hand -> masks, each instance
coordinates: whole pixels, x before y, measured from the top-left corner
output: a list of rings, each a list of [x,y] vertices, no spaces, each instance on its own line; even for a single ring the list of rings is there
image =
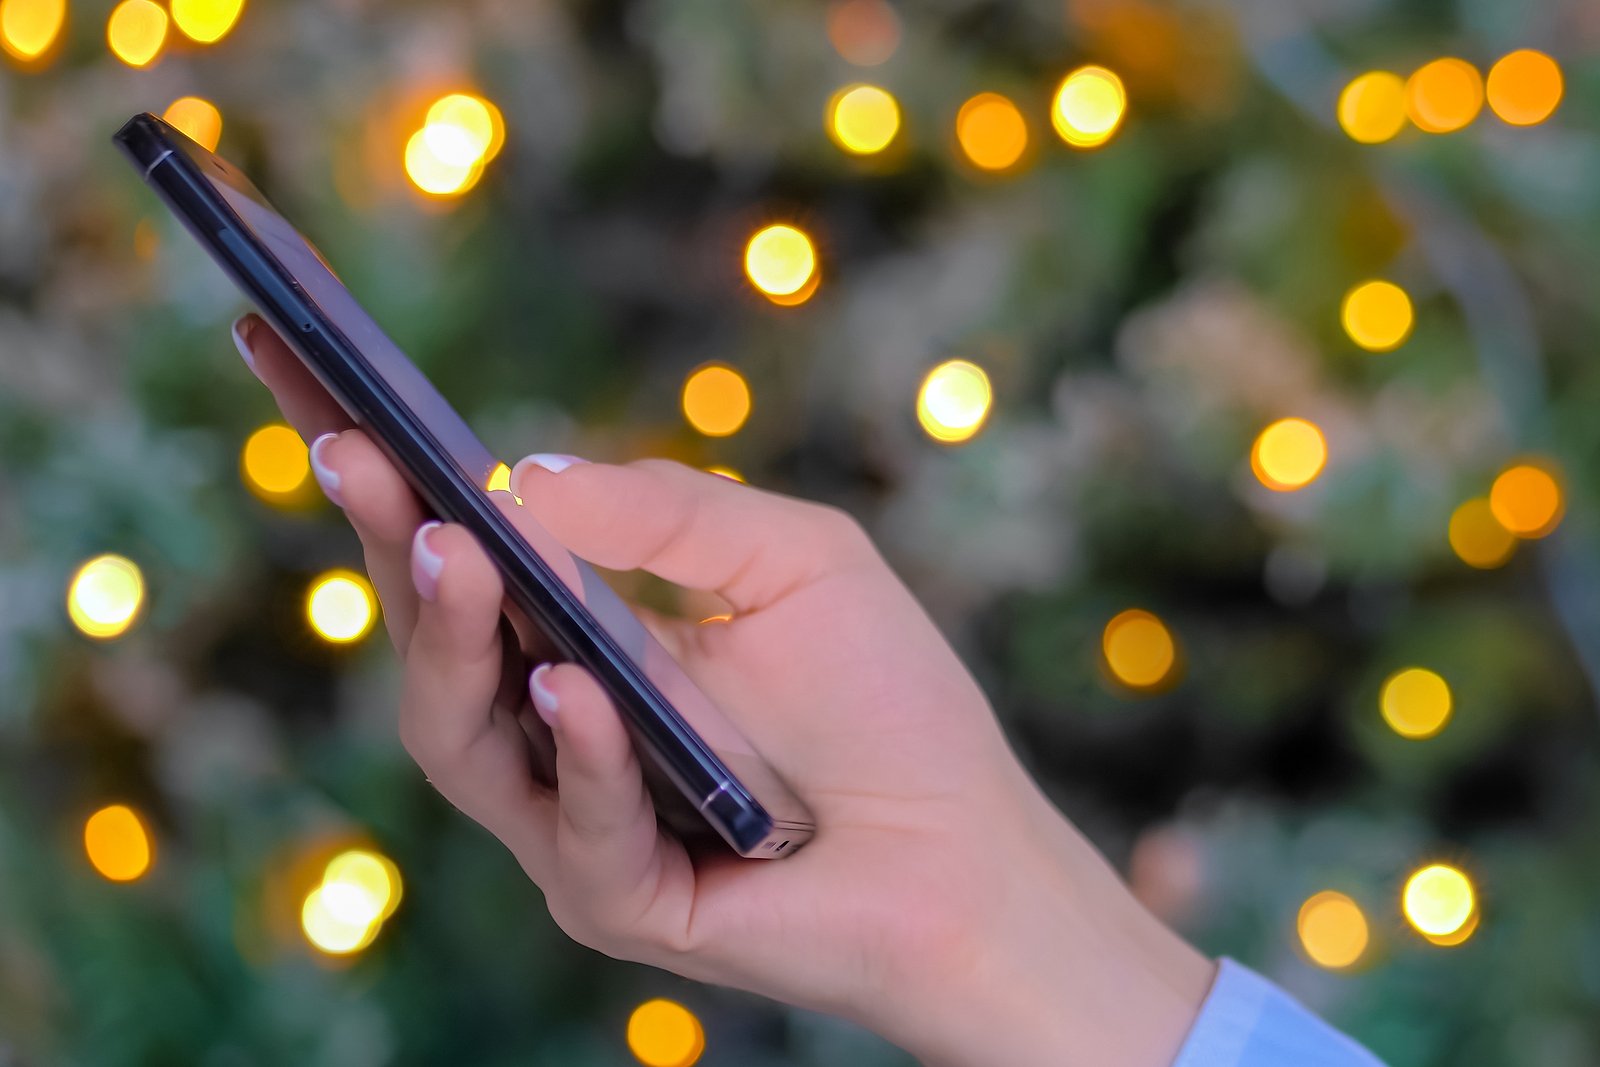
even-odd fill
[[[551,915],[573,938],[607,953],[855,1019],[934,1064],[1164,1067],[1172,1061],[1211,981],[1211,964],[1142,910],[1099,856],[1042,796],[1009,750],[982,692],[859,527],[840,511],[739,485],[674,463],[520,465],[519,506],[501,503],[523,528],[536,521],[577,555],[609,569],[643,569],[685,588],[716,592],[733,609],[727,623],[651,620],[662,641],[816,814],[819,833],[798,855],[778,861],[693,857],[659,828],[626,731],[604,692],[582,668],[568,663],[535,670],[531,691],[556,740],[556,791],[533,775],[526,704],[502,700],[501,579],[472,536],[459,525],[422,526],[430,518],[394,468],[259,319],[247,318],[235,331],[290,422],[315,446],[319,478],[356,528],[406,675],[399,728],[406,747],[442,794],[501,839],[544,892]]]

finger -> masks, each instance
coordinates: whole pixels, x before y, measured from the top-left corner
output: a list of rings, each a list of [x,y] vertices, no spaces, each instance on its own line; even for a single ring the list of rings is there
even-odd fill
[[[495,698],[501,680],[500,579],[478,544],[463,527],[429,523],[417,529],[411,561],[418,600],[417,617],[406,659],[400,730],[406,748],[446,798],[501,839],[537,879],[551,850],[554,837],[554,800],[536,784],[531,772],[526,737],[511,708],[497,708]]]
[[[269,389],[285,418],[308,442],[326,432],[344,429],[353,424],[351,419],[270,326],[258,315],[252,313],[241,317],[233,325],[233,336],[241,356],[252,371]]]
[[[628,930],[668,920],[657,909],[671,909],[681,903],[658,894],[663,879],[681,872],[687,858],[679,846],[658,834],[655,814],[632,744],[614,706],[593,677],[576,664],[544,664],[530,675],[529,686],[535,707],[551,728],[556,740],[559,815],[556,830],[556,846],[563,886],[575,900],[583,901],[593,921],[603,929]]]
[[[411,545],[417,528],[428,518],[423,506],[393,465],[362,430],[352,429],[337,433],[325,433],[312,441],[309,460],[315,477],[329,499],[342,508],[362,541],[368,573],[380,597],[387,631],[399,652],[406,653],[417,611],[417,597],[410,574]]]
[[[872,547],[862,530],[841,511],[754,488],[667,460],[644,460],[621,466],[574,461],[569,457],[531,456],[518,463],[511,480],[532,515],[574,553],[602,566],[620,570],[642,568],[679,585],[717,592],[741,612],[753,610],[824,574],[872,558]]]

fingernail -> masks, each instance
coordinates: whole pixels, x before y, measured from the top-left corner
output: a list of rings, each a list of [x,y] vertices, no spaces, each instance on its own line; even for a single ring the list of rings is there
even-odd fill
[[[255,318],[249,314],[242,316],[233,323],[232,330],[232,335],[240,355],[246,365],[252,373],[256,373],[256,368],[253,353],[250,346],[250,337],[255,327]]]
[[[529,676],[529,691],[536,710],[545,723],[553,729],[558,725],[558,702],[556,696],[545,683],[553,664],[545,663],[535,668]]]
[[[509,481],[510,486],[515,487],[519,485],[521,475],[531,466],[537,466],[553,473],[558,473],[572,466],[589,462],[581,457],[566,454],[536,453],[524,457],[513,467]]]
[[[310,465],[315,478],[324,493],[331,502],[340,507],[344,507],[344,501],[340,493],[341,476],[325,462],[324,451],[339,435],[335,432],[328,432],[317,437],[312,443],[309,450]]]
[[[436,598],[438,581],[444,562],[443,558],[429,546],[428,535],[443,524],[437,521],[428,521],[419,526],[413,540],[411,556],[411,572],[415,588],[423,599],[432,601]]]

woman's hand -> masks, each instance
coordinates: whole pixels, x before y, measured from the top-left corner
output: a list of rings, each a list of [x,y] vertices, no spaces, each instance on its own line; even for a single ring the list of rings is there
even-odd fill
[[[1212,965],[1142,910],[1092,848],[1044,799],[1010,752],[982,692],[859,527],[840,511],[758,490],[663,460],[616,466],[545,459],[518,465],[520,508],[502,493],[508,513],[526,529],[536,521],[577,555],[609,569],[643,569],[686,588],[715,592],[732,607],[729,622],[651,621],[658,637],[816,814],[818,836],[793,858],[765,863],[725,854],[695,859],[659,829],[626,730],[601,687],[576,664],[538,668],[529,682],[534,706],[555,734],[557,790],[538,783],[523,708],[502,700],[501,578],[466,528],[433,524],[397,471],[258,318],[235,326],[241,349],[313,450],[319,480],[355,526],[406,674],[399,733],[438,791],[497,836],[544,892],[551,915],[573,938],[607,953],[855,1019],[935,1064],[1165,1067],[1174,1057],[1210,983]]]

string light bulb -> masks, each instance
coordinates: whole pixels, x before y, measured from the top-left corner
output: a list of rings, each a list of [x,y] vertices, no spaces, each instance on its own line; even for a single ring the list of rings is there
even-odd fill
[[[1426,938],[1437,943],[1460,944],[1454,937],[1474,922],[1477,906],[1475,889],[1466,874],[1458,868],[1448,864],[1437,863],[1420,868],[1407,879],[1402,895],[1402,910],[1409,923]]]
[[[900,108],[894,96],[882,87],[868,84],[857,84],[842,88],[831,98],[827,109],[828,131],[837,145],[850,154],[869,155],[882,152],[892,143],[900,127]]]
[[[24,63],[33,63],[44,57],[58,39],[66,18],[66,0],[0,0],[0,45],[8,55]]]
[[[1392,730],[1403,738],[1421,740],[1435,736],[1443,730],[1452,715],[1453,697],[1449,685],[1437,672],[1421,667],[1409,667],[1394,673],[1382,685],[1379,702],[1382,717]]]
[[[928,436],[943,444],[958,444],[969,440],[981,430],[993,407],[993,390],[989,377],[982,367],[968,360],[952,359],[939,364],[926,375],[918,391],[916,409],[919,423]]]
[[[1473,568],[1485,570],[1498,568],[1509,560],[1515,548],[1517,537],[1504,527],[1496,517],[1487,496],[1466,500],[1453,512],[1448,525],[1448,542],[1458,558]]]
[[[170,9],[172,21],[185,36],[199,43],[208,44],[218,41],[234,27],[241,15],[245,0],[170,0]]]
[[[968,99],[959,110],[956,120],[957,141],[966,158],[975,166],[985,171],[1000,172],[1010,169],[1022,158],[1028,143],[1028,128],[1020,109],[1007,96],[992,92],[982,92]]]
[[[1308,485],[1320,475],[1329,456],[1326,440],[1320,428],[1307,419],[1290,417],[1277,420],[1261,431],[1252,446],[1251,457],[1252,469],[1259,481],[1269,489],[1279,492],[1295,491]]]
[[[1565,510],[1562,488],[1553,471],[1543,461],[1517,463],[1506,469],[1495,480],[1489,493],[1489,505],[1496,520],[1510,532],[1520,538],[1536,539],[1546,537],[1559,526]]]
[[[1351,967],[1361,959],[1369,943],[1369,924],[1359,905],[1347,895],[1333,890],[1327,890],[1315,894],[1304,902],[1297,916],[1297,929],[1302,946],[1313,962],[1327,969],[1338,970]]]
[[[352,571],[341,569],[323,573],[312,582],[306,597],[306,616],[313,630],[330,643],[345,644],[357,641],[370,632],[376,620],[376,602],[372,587],[365,577]]]
[[[1171,632],[1162,620],[1151,612],[1140,609],[1128,609],[1113,617],[1107,624],[1102,635],[1102,651],[1104,664],[1114,679],[1128,688],[1136,690],[1150,690],[1158,688],[1171,679],[1177,663],[1177,646]]]
[[[700,1059],[705,1047],[704,1029],[698,1018],[683,1005],[664,999],[654,999],[639,1005],[631,1014],[627,1026],[627,1040],[630,1051],[644,1067],[692,1067]]]
[[[1407,114],[1418,128],[1426,132],[1438,134],[1453,132],[1469,125],[1481,111],[1484,101],[1484,81],[1476,67],[1464,60],[1452,56],[1432,61],[1415,71],[1406,83],[1406,102]]]
[[[108,19],[106,33],[108,45],[115,56],[127,65],[137,68],[148,66],[158,57],[167,36],[169,20],[166,10],[151,0],[122,0],[112,11]]]
[[[1389,352],[1401,346],[1410,335],[1415,321],[1415,312],[1409,295],[1400,286],[1385,280],[1370,280],[1357,285],[1345,295],[1341,308],[1341,323],[1351,340],[1366,351],[1377,353]]]
[[[223,125],[222,116],[216,106],[209,101],[197,96],[185,96],[173,101],[162,115],[163,119],[206,149],[214,151],[219,144]]]
[[[240,465],[242,481],[260,498],[271,503],[284,503],[294,500],[310,476],[309,452],[300,435],[287,425],[275,423],[260,428],[250,435],[241,450]]]
[[[134,562],[120,555],[107,553],[90,559],[79,567],[69,583],[66,600],[69,617],[76,628],[87,636],[98,639],[110,639],[123,634],[135,621],[143,604],[145,588],[142,572]]]
[[[1564,78],[1559,64],[1546,54],[1530,48],[1513,52],[1501,58],[1491,67],[1486,84],[1486,99],[1493,113],[1505,123],[1516,126],[1529,126],[1539,124],[1549,118],[1559,106],[1564,93]]]
[[[1337,106],[1337,116],[1342,129],[1354,140],[1363,144],[1377,144],[1393,139],[1404,126],[1407,118],[1405,83],[1398,75],[1387,71],[1370,71],[1357,76],[1341,92]]]
[[[745,273],[753,286],[770,299],[777,301],[807,293],[808,287],[813,291],[818,273],[816,250],[809,236],[797,227],[789,224],[772,224],[759,229],[747,243],[744,260]]]
[[[85,823],[83,834],[84,847],[89,862],[102,877],[114,882],[128,882],[136,880],[148,872],[153,862],[153,843],[144,822],[132,808],[123,804],[113,804],[101,808],[89,816]]]
[[[1099,147],[1112,139],[1124,119],[1127,107],[1127,95],[1121,77],[1105,67],[1092,65],[1078,68],[1067,75],[1060,83],[1054,95],[1051,111],[1052,123],[1059,136],[1071,147],[1083,149]]]
[[[700,433],[714,437],[728,436],[738,431],[748,418],[752,407],[751,391],[746,380],[736,369],[721,363],[709,363],[696,368],[686,377],[681,393],[681,407],[686,420]]]

